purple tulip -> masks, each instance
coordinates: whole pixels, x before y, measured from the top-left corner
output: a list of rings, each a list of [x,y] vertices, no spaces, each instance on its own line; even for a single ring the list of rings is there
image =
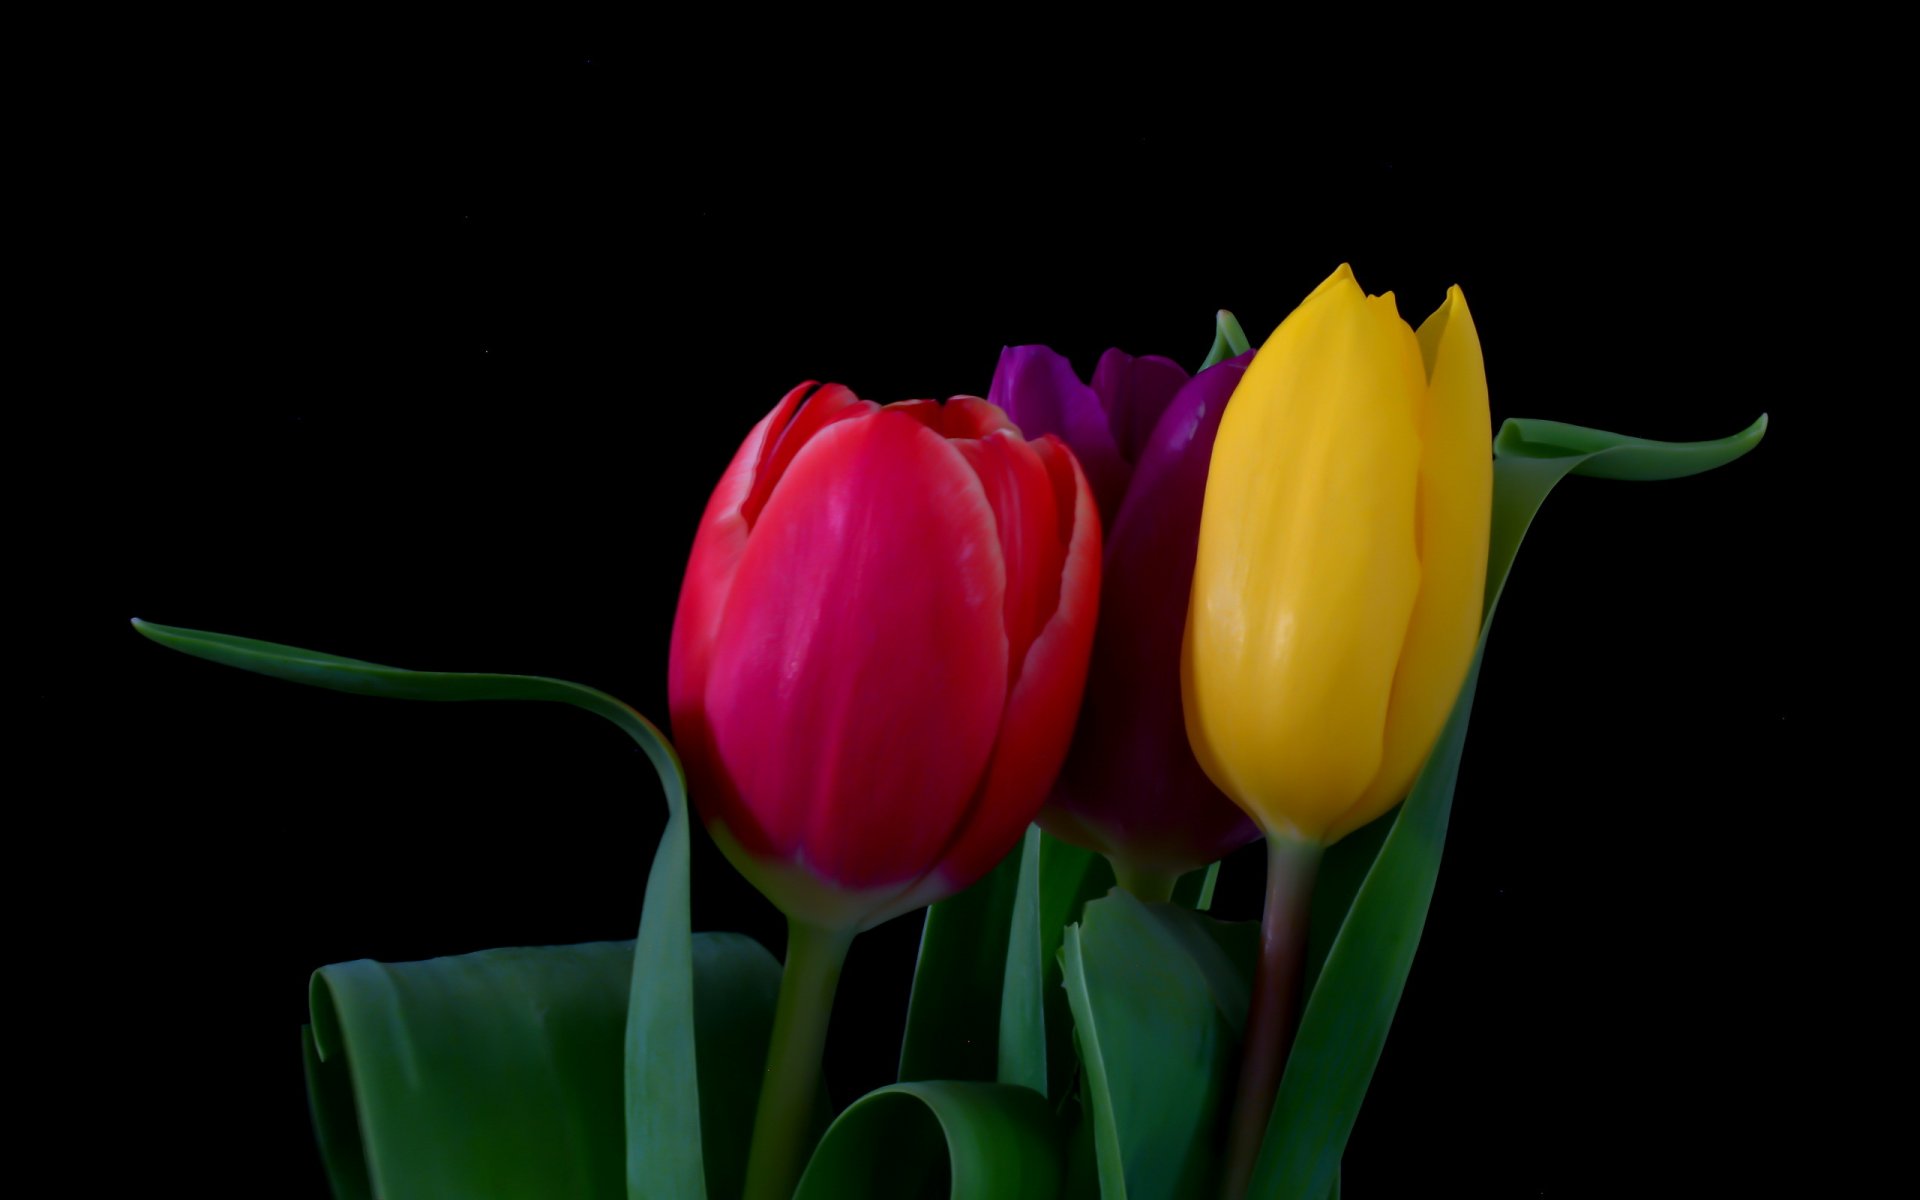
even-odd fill
[[[1246,353],[1192,377],[1171,360],[1107,350],[1088,385],[1080,381],[1065,358],[1042,345],[1003,349],[989,395],[1030,438],[1050,433],[1065,441],[1083,466],[1106,530],[1102,588],[1092,661],[1072,748],[1040,822],[1050,834],[1108,855],[1123,881],[1155,888],[1180,873],[1200,867],[1259,837],[1257,827],[1204,775],[1189,746],[1181,705],[1180,659],[1208,465],[1221,414],[1252,355]]]

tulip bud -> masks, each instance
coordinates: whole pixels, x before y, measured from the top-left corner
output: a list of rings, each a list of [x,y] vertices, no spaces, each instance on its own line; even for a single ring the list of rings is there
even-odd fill
[[[861,929],[959,890],[984,874],[1017,842],[1047,794],[1065,752],[1084,683],[1099,590],[1100,528],[1089,486],[1070,453],[1053,438],[1025,441],[1000,410],[977,398],[876,405],[836,384],[794,388],[749,435],[713,493],[696,536],[672,633],[669,689],[673,727],[699,812],[729,860],[790,916],[823,929]]]
[[[1188,738],[1202,767],[1268,834],[1325,845],[1376,818],[1403,798],[1444,723],[1469,665],[1480,624],[1491,509],[1491,433],[1484,369],[1475,327],[1458,287],[1415,333],[1398,315],[1392,295],[1366,297],[1344,265],[1289,315],[1253,360],[1225,410],[1209,469],[1183,654],[1183,687]]]
[[[1089,471],[1106,528],[1100,613],[1084,703],[1067,761],[1039,821],[1052,835],[1108,855],[1125,881],[1167,880],[1222,857],[1260,835],[1250,819],[1207,778],[1190,749],[1180,701],[1180,661],[1208,462],[1223,408],[1245,369],[1245,356],[1221,363],[1192,378],[1168,359],[1106,351],[1089,384],[1080,382],[1065,358],[1039,345],[1004,350],[989,394],[1027,434],[1059,434]]]

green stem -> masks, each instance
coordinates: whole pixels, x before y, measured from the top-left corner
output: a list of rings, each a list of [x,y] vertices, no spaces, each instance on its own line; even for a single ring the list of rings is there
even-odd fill
[[[744,1200],[789,1200],[812,1150],[814,1105],[819,1092],[824,1045],[834,995],[853,931],[821,929],[790,918],[788,947],[747,1165]]]
[[[1261,951],[1250,1004],[1228,1144],[1223,1193],[1227,1200],[1242,1200],[1257,1161],[1301,1008],[1300,988],[1307,943],[1309,905],[1323,846],[1269,835],[1267,888],[1261,928]]]
[[[1178,873],[1166,873],[1132,864],[1115,857],[1109,857],[1118,885],[1143,902],[1165,902],[1171,899],[1179,878]]]

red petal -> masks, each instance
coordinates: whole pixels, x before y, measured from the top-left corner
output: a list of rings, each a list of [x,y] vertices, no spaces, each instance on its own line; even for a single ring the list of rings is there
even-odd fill
[[[936,872],[904,899],[910,907],[959,890],[983,876],[1014,846],[1040,809],[1064,761],[1081,701],[1098,610],[1101,558],[1101,533],[1093,494],[1076,461],[1058,440],[1049,436],[1029,445],[1046,469],[1056,493],[1066,493],[1061,508],[1067,533],[1056,607],[1027,654],[1019,680],[1009,696],[992,761],[973,810]]]
[[[1009,645],[1010,682],[1017,679],[1029,648],[1058,603],[1061,565],[1067,549],[1060,536],[1055,496],[1048,472],[1034,449],[1013,433],[1003,432],[978,440],[959,440],[952,443],[977,473],[994,513],[1002,558],[1006,566],[1005,626]]]
[[[1005,578],[991,509],[977,479],[950,445],[909,416],[883,410],[831,425],[808,440],[763,509],[738,569],[718,633],[704,696],[718,760],[740,801],[727,826],[742,843],[799,862],[815,875],[852,889],[908,883],[936,863],[977,793],[1006,704]]]
[[[779,432],[765,442],[754,477],[752,488],[742,506],[742,513],[749,526],[756,521],[765,504],[799,450],[826,425],[860,410],[858,406],[876,407],[860,400],[849,388],[831,382],[803,399],[797,399],[810,382],[789,393],[775,410],[775,427]]]
[[[722,773],[717,771],[704,698],[715,636],[748,539],[749,523],[740,511],[752,489],[757,468],[771,448],[774,433],[784,427],[812,383],[807,382],[789,392],[747,435],[712,493],[697,530],[677,606],[670,647],[669,704],[673,736],[689,778],[690,792],[704,814],[724,812],[731,804],[731,788]],[[749,844],[748,849],[761,853],[765,846]]]
[[[1019,431],[1003,410],[983,398],[962,395],[950,398],[942,408],[942,421],[940,431],[950,438],[983,438],[997,431],[1006,430],[1018,435]]]
[[[884,406],[884,411],[911,418],[935,433],[942,433],[942,405],[928,398],[893,402]]]

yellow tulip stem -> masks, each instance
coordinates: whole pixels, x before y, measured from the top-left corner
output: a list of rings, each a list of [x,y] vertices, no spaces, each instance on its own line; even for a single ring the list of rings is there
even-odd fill
[[[788,946],[748,1159],[744,1192],[745,1200],[789,1200],[811,1154],[825,1040],[834,995],[854,930],[823,929],[790,917]]]
[[[1111,861],[1118,885],[1143,902],[1165,902],[1170,900],[1179,878],[1178,873],[1167,873],[1139,866],[1113,857]]]
[[[1307,944],[1309,905],[1323,846],[1269,834],[1267,888],[1261,928],[1261,950],[1251,998],[1229,1138],[1223,1194],[1226,1200],[1242,1200],[1259,1156],[1289,1048],[1298,1024],[1301,1003],[1300,988]]]

